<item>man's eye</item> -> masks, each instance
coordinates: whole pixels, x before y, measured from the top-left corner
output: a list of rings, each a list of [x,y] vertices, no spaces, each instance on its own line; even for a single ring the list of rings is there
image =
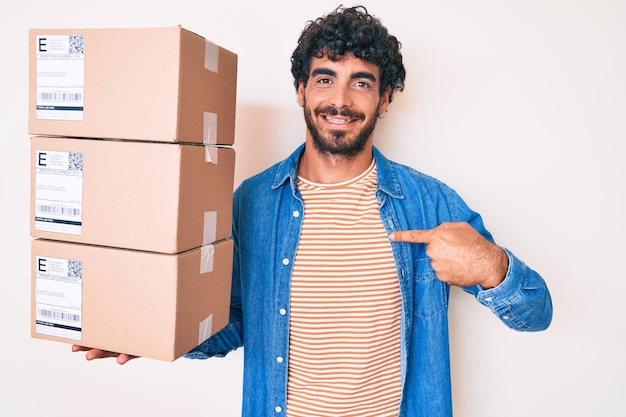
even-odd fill
[[[316,82],[319,84],[330,84],[331,82],[332,81],[328,78],[319,78]]]
[[[357,87],[363,88],[367,88],[367,89],[371,88],[371,86],[368,82],[364,81],[357,81],[356,84]]]

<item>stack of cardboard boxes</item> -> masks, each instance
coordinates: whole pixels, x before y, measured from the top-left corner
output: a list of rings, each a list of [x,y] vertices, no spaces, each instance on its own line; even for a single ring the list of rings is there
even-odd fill
[[[233,246],[230,238],[235,156],[234,143],[237,55],[181,27],[160,28],[96,29],[30,29],[29,131],[31,138],[32,327],[30,336],[164,360],[174,360],[228,324]]]

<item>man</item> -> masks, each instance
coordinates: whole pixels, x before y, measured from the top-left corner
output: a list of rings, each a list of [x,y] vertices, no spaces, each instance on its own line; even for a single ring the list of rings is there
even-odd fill
[[[220,356],[245,345],[243,416],[397,416],[428,417],[451,416],[450,360],[449,356],[447,310],[450,285],[459,286],[493,311],[508,327],[524,332],[547,329],[553,313],[549,292],[543,279],[507,250],[496,245],[479,216],[448,186],[411,168],[389,161],[372,144],[377,119],[387,111],[395,91],[403,91],[405,74],[399,43],[364,7],[342,8],[307,24],[292,56],[292,70],[299,104],[303,107],[307,127],[305,143],[286,159],[242,183],[234,193],[232,237],[235,243],[230,324],[187,354],[190,359]],[[74,345],[73,351],[88,350],[87,359],[116,355],[122,364],[132,357]]]

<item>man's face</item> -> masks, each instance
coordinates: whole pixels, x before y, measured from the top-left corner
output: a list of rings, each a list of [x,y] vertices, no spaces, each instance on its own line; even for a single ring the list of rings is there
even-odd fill
[[[308,131],[307,136],[317,151],[328,156],[354,157],[360,153],[371,138],[379,115],[384,113],[388,105],[388,91],[380,97],[379,70],[377,66],[350,55],[346,55],[335,62],[325,57],[312,59],[309,77],[306,87],[300,84],[298,91],[298,102],[303,108]]]

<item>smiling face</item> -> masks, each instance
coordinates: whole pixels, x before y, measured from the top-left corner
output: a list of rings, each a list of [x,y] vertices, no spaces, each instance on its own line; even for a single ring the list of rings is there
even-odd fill
[[[298,89],[298,102],[304,109],[304,114],[307,127],[307,142],[311,143],[320,155],[328,157],[339,157],[351,159],[362,153],[366,147],[371,145],[373,131],[379,115],[386,111],[388,104],[388,90],[380,97],[380,73],[376,65],[347,54],[338,60],[333,61],[325,57],[312,59],[310,72],[306,87],[301,82]]]

